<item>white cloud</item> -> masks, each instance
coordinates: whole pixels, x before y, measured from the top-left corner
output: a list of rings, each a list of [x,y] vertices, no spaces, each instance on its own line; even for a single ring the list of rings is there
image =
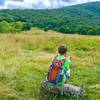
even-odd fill
[[[11,8],[9,9],[17,8],[21,8],[19,9],[26,8],[30,8],[28,9],[35,8],[53,8],[61,6],[69,5],[81,3],[88,2],[96,1],[100,1],[100,0],[0,0],[0,8]]]

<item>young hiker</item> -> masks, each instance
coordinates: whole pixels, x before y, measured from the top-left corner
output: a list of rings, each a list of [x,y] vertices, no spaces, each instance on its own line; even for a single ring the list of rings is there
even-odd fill
[[[56,84],[54,85],[61,84],[62,84],[62,87],[67,79],[68,81],[70,77],[70,71],[71,57],[68,57],[67,53],[68,49],[66,45],[65,44],[61,44],[58,48],[58,55],[56,56],[55,57],[53,60],[51,65],[49,69],[48,76],[48,81],[51,83]]]

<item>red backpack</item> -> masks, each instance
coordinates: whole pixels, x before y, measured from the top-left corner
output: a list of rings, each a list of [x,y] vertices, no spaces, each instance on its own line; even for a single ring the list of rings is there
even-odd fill
[[[57,55],[52,62],[52,64],[50,66],[47,77],[49,82],[52,83],[56,85],[58,82],[62,81],[63,77],[63,75],[61,75],[64,62],[66,61],[66,56],[65,58],[61,60],[57,60]]]

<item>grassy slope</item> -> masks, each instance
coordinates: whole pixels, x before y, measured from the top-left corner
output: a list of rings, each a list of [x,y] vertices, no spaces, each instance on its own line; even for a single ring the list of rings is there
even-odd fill
[[[84,98],[84,100],[99,100],[100,98],[100,47],[100,37],[87,36],[71,35],[66,35],[54,32],[48,31],[50,32],[44,32],[40,30],[36,29],[27,32],[19,34],[12,34],[5,35],[7,34],[1,34],[0,37],[0,100],[66,100],[67,97],[56,95],[51,94],[45,91],[41,90],[41,83],[45,77],[46,74],[51,60],[55,55],[56,54],[57,46],[62,43],[66,43],[68,45],[69,49],[69,54],[75,55],[74,56],[74,60],[71,66],[71,78],[69,82],[75,85],[79,85],[83,84],[85,88],[86,92]]]

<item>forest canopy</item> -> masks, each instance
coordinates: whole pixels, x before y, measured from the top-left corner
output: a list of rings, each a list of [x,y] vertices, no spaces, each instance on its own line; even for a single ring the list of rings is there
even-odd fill
[[[66,7],[61,8],[57,9],[53,9],[37,10],[29,9],[17,10],[19,9],[11,10],[8,9],[4,10],[0,10],[0,32],[3,33],[13,33],[22,31],[29,30],[33,27],[36,27],[44,29],[45,31],[52,30],[60,32],[67,34],[68,33],[72,34],[79,33],[77,34],[95,35],[100,35],[100,2],[96,2],[94,3],[90,3],[77,5]]]

